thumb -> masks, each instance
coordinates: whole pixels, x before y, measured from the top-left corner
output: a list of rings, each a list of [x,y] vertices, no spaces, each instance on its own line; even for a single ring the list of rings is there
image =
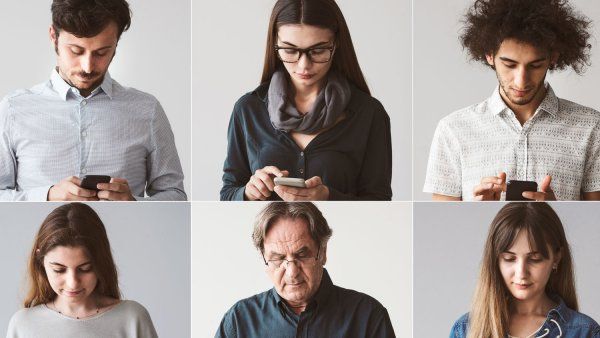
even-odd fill
[[[308,188],[312,188],[322,184],[322,181],[320,177],[319,176],[315,176],[305,181],[307,189]]]
[[[550,188],[552,178],[551,177],[550,175],[546,175],[541,184],[540,191],[542,192],[546,192],[551,191],[551,186]]]

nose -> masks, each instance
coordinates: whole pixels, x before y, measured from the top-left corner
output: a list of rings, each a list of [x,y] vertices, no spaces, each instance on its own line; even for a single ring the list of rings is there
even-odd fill
[[[303,52],[298,62],[298,67],[301,71],[302,70],[309,68],[312,63],[308,55],[309,54],[305,52],[304,54]]]
[[[527,266],[525,260],[520,260],[516,262],[515,267],[515,276],[518,281],[524,279],[528,276]]]
[[[518,89],[524,89],[527,87],[529,80],[528,81],[529,75],[528,70],[524,67],[520,67],[516,69],[516,72],[514,80],[515,87]]]
[[[89,55],[85,55],[81,56],[80,65],[83,72],[90,74],[88,73],[92,73],[93,69],[93,58],[91,54],[87,54]]]
[[[298,263],[297,261],[293,260],[292,261],[288,261],[284,262],[285,272],[288,277],[293,277],[297,276],[299,272]]]
[[[69,290],[76,290],[78,287],[80,282],[79,277],[76,272],[69,272],[71,273],[67,273],[66,280],[66,285]]]

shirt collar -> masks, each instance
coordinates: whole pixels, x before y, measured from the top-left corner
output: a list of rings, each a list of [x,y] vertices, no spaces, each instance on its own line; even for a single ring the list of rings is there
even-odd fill
[[[556,307],[549,311],[548,316],[548,318],[551,318],[552,316],[556,317],[561,320],[562,320],[563,323],[567,323],[571,316],[570,313],[571,310],[568,308],[564,301],[559,295],[555,294],[549,296],[551,299],[558,303]]]
[[[52,72],[50,77],[51,81],[52,88],[57,92],[60,98],[64,101],[66,101],[68,92],[72,87],[61,77],[56,68]],[[101,89],[111,100],[113,97],[113,81],[108,71],[104,77],[103,81],[99,87],[94,90],[94,93]]]
[[[545,86],[547,90],[546,96],[538,108],[538,111],[542,110],[548,113],[554,117],[557,114],[559,106],[559,101],[552,88],[548,82],[545,82]],[[502,98],[500,94],[500,88],[498,85],[488,100],[488,111],[495,115],[498,115],[508,109],[510,109],[506,104]]]
[[[324,304],[328,298],[331,292],[333,285],[332,281],[325,267],[323,270],[323,274],[319,288],[312,301],[308,304],[307,309],[312,308],[320,304]],[[281,305],[286,306],[284,299],[278,294],[275,288],[273,288],[272,291],[274,297],[277,304],[281,306]]]

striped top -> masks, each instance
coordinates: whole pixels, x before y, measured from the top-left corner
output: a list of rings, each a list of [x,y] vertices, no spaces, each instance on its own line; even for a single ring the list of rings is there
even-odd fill
[[[548,83],[547,94],[532,118],[521,125],[514,113],[504,102],[497,86],[491,97],[481,103],[459,110],[442,119],[438,124],[431,147],[424,191],[443,195],[460,197],[464,200],[473,200],[473,188],[478,185],[483,177],[497,176],[499,172],[505,172],[508,180],[525,180],[538,182],[538,187],[546,175],[550,175],[552,179],[551,186],[558,200],[579,200],[583,192],[600,191],[600,112],[557,97]]]
[[[82,97],[77,89],[66,83],[54,69],[49,80],[28,90],[20,90],[4,98],[0,103],[0,200],[23,200],[44,201],[51,186],[69,176],[100,175],[123,178],[128,181],[133,196],[137,199],[166,200],[183,200],[187,198],[183,188],[183,174],[170,125],[161,105],[153,96],[134,89],[121,86],[107,73],[101,85],[87,97]]]

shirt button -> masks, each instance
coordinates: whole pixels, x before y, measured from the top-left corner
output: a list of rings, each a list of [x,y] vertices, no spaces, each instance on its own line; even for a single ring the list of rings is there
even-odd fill
[[[81,105],[85,106],[87,103],[86,99],[85,101],[84,99],[81,103]]]
[[[82,131],[81,135],[82,137],[86,137],[87,136],[87,132],[86,131]]]
[[[304,152],[301,152],[300,155],[302,158],[304,156]]]
[[[300,169],[298,170],[300,174],[303,174],[304,172],[304,170],[302,169]]]
[[[85,168],[81,170],[81,173],[86,174],[87,172],[87,171]]]

